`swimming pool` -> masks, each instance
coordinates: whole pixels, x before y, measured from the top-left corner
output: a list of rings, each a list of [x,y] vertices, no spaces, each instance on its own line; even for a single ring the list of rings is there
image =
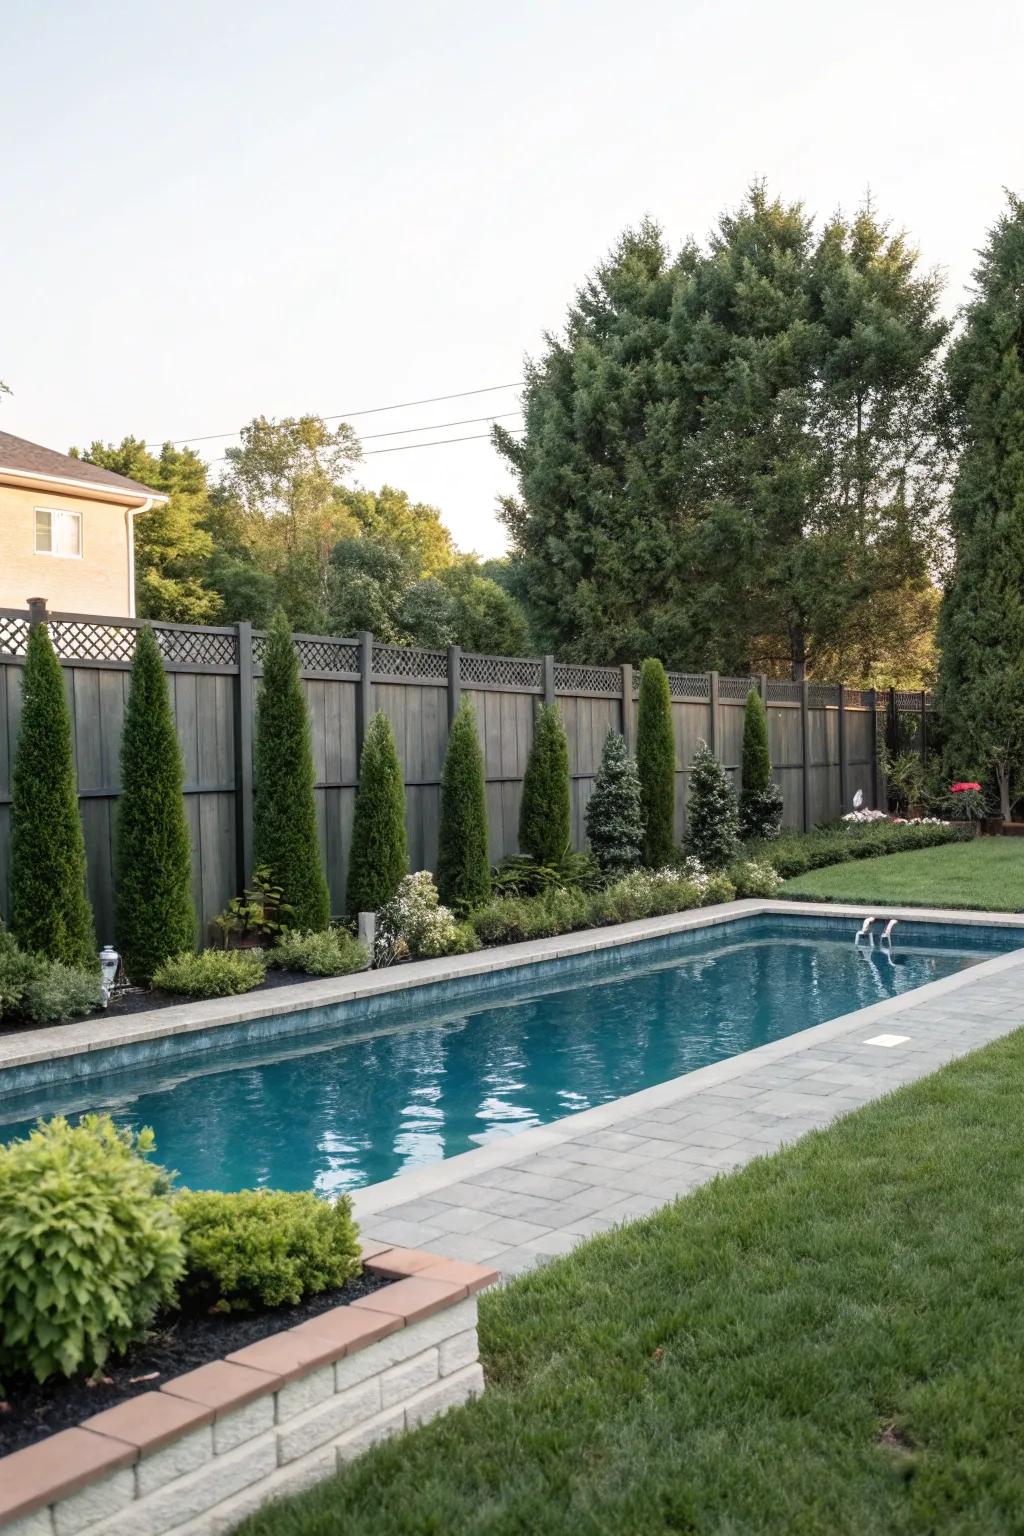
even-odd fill
[[[154,1127],[159,1158],[192,1187],[231,1189],[260,1185],[334,1193],[354,1189],[648,1087],[930,982],[1024,943],[1024,934],[1009,928],[902,923],[894,954],[854,947],[855,919],[774,915],[742,918],[614,948],[262,1022],[256,1034],[231,1026],[213,1035],[160,1042],[160,1051],[136,1061],[87,1077],[21,1087],[0,1102],[0,1139],[24,1133],[36,1115],[105,1108],[121,1123]]]

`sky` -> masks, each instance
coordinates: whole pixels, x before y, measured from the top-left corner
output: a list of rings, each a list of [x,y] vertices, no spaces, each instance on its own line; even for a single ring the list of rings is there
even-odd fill
[[[653,216],[673,246],[705,234],[755,179],[822,216],[858,205],[865,192],[946,276],[945,310],[955,312],[1006,187],[1024,192],[1019,86],[1024,10],[1016,0],[873,0],[849,1],[548,0],[499,6],[437,0],[434,4],[160,0],[3,0],[4,91],[0,94],[0,375],[14,392],[0,402],[0,428],[61,449],[134,434],[152,442],[185,438],[215,461],[253,415],[345,415],[363,436],[365,457],[354,478],[367,487],[389,482],[438,507],[461,548],[493,556],[506,545],[496,501],[514,485],[486,436],[491,414],[513,429],[524,356],[538,355],[584,279],[627,226]],[[484,389],[488,392],[376,414],[377,407]],[[401,446],[459,437],[473,440],[396,452]]]

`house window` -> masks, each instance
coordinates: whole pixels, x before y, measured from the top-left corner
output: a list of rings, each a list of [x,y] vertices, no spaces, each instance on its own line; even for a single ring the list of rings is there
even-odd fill
[[[36,508],[35,514],[35,552],[65,558],[82,558],[82,516],[80,512]]]

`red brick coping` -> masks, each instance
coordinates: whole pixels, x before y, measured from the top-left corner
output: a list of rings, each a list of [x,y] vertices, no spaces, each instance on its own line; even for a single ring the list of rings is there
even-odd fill
[[[395,1282],[347,1305],[340,1306],[163,1383],[159,1389],[142,1393],[0,1460],[0,1526],[64,1498],[203,1425],[212,1422],[320,1366],[354,1354],[388,1335],[454,1304],[500,1279],[497,1271],[434,1254],[371,1243],[362,1247],[363,1268]]]

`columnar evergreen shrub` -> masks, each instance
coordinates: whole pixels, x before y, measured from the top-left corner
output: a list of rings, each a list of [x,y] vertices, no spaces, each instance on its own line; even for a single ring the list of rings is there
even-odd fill
[[[571,837],[570,821],[571,816],[567,738],[561,716],[556,706],[544,704],[538,710],[533,741],[524,775],[519,820],[519,849],[543,864],[556,864],[569,848]]]
[[[705,743],[701,742],[690,769],[685,843],[687,850],[709,870],[721,870],[730,863],[735,853],[739,824],[737,797],[723,767]]]
[[[283,889],[283,900],[293,908],[295,926],[308,930],[321,930],[329,924],[330,903],[318,839],[314,789],[315,779],[308,713],[290,628],[283,610],[277,610],[267,638],[254,738],[254,859],[257,866],[269,866],[275,882]]]
[[[745,712],[742,754],[742,782],[740,798],[740,832],[744,839],[754,838],[772,841],[780,833],[783,810],[782,792],[772,779],[768,737],[768,724],[766,710],[758,690],[752,688],[748,693]]]
[[[108,1116],[88,1115],[72,1127],[63,1116],[41,1124],[25,1138],[0,1147],[0,1375],[30,1373],[39,1381],[101,1367],[111,1351],[122,1352],[134,1340],[142,1337],[159,1308],[170,1303],[183,1268],[182,1240],[165,1170],[147,1160],[153,1148],[153,1131],[119,1129]]]
[[[627,754],[624,739],[618,732],[610,730],[605,739],[597,778],[585,812],[586,828],[592,851],[603,872],[607,874],[621,874],[636,866],[641,858],[644,830],[641,812],[640,785],[636,764]]]
[[[116,835],[116,937],[130,979],[148,984],[159,963],[195,944],[196,920],[190,889],[191,873],[190,842],[183,797],[183,763],[171,713],[167,682],[155,636],[148,626],[138,633],[121,744],[121,792],[118,803]]]
[[[347,886],[347,908],[350,916],[362,911],[378,911],[394,897],[408,868],[404,781],[391,725],[383,711],[377,711],[369,723],[361,755],[359,783],[354,814]]]
[[[61,669],[45,626],[37,625],[30,630],[23,673],[21,719],[11,787],[11,930],[21,947],[74,967],[98,969],[92,912],[87,894],[84,838],[78,808],[70,726]]]
[[[674,852],[674,784],[676,760],[669,685],[665,669],[657,659],[649,658],[642,663],[637,720],[637,766],[640,785],[641,809],[644,830],[643,859],[647,867],[658,868],[669,862]]]
[[[491,892],[483,755],[478,737],[473,709],[469,701],[464,700],[452,724],[447,747],[441,787],[437,885],[441,901],[459,911],[487,902]]]

